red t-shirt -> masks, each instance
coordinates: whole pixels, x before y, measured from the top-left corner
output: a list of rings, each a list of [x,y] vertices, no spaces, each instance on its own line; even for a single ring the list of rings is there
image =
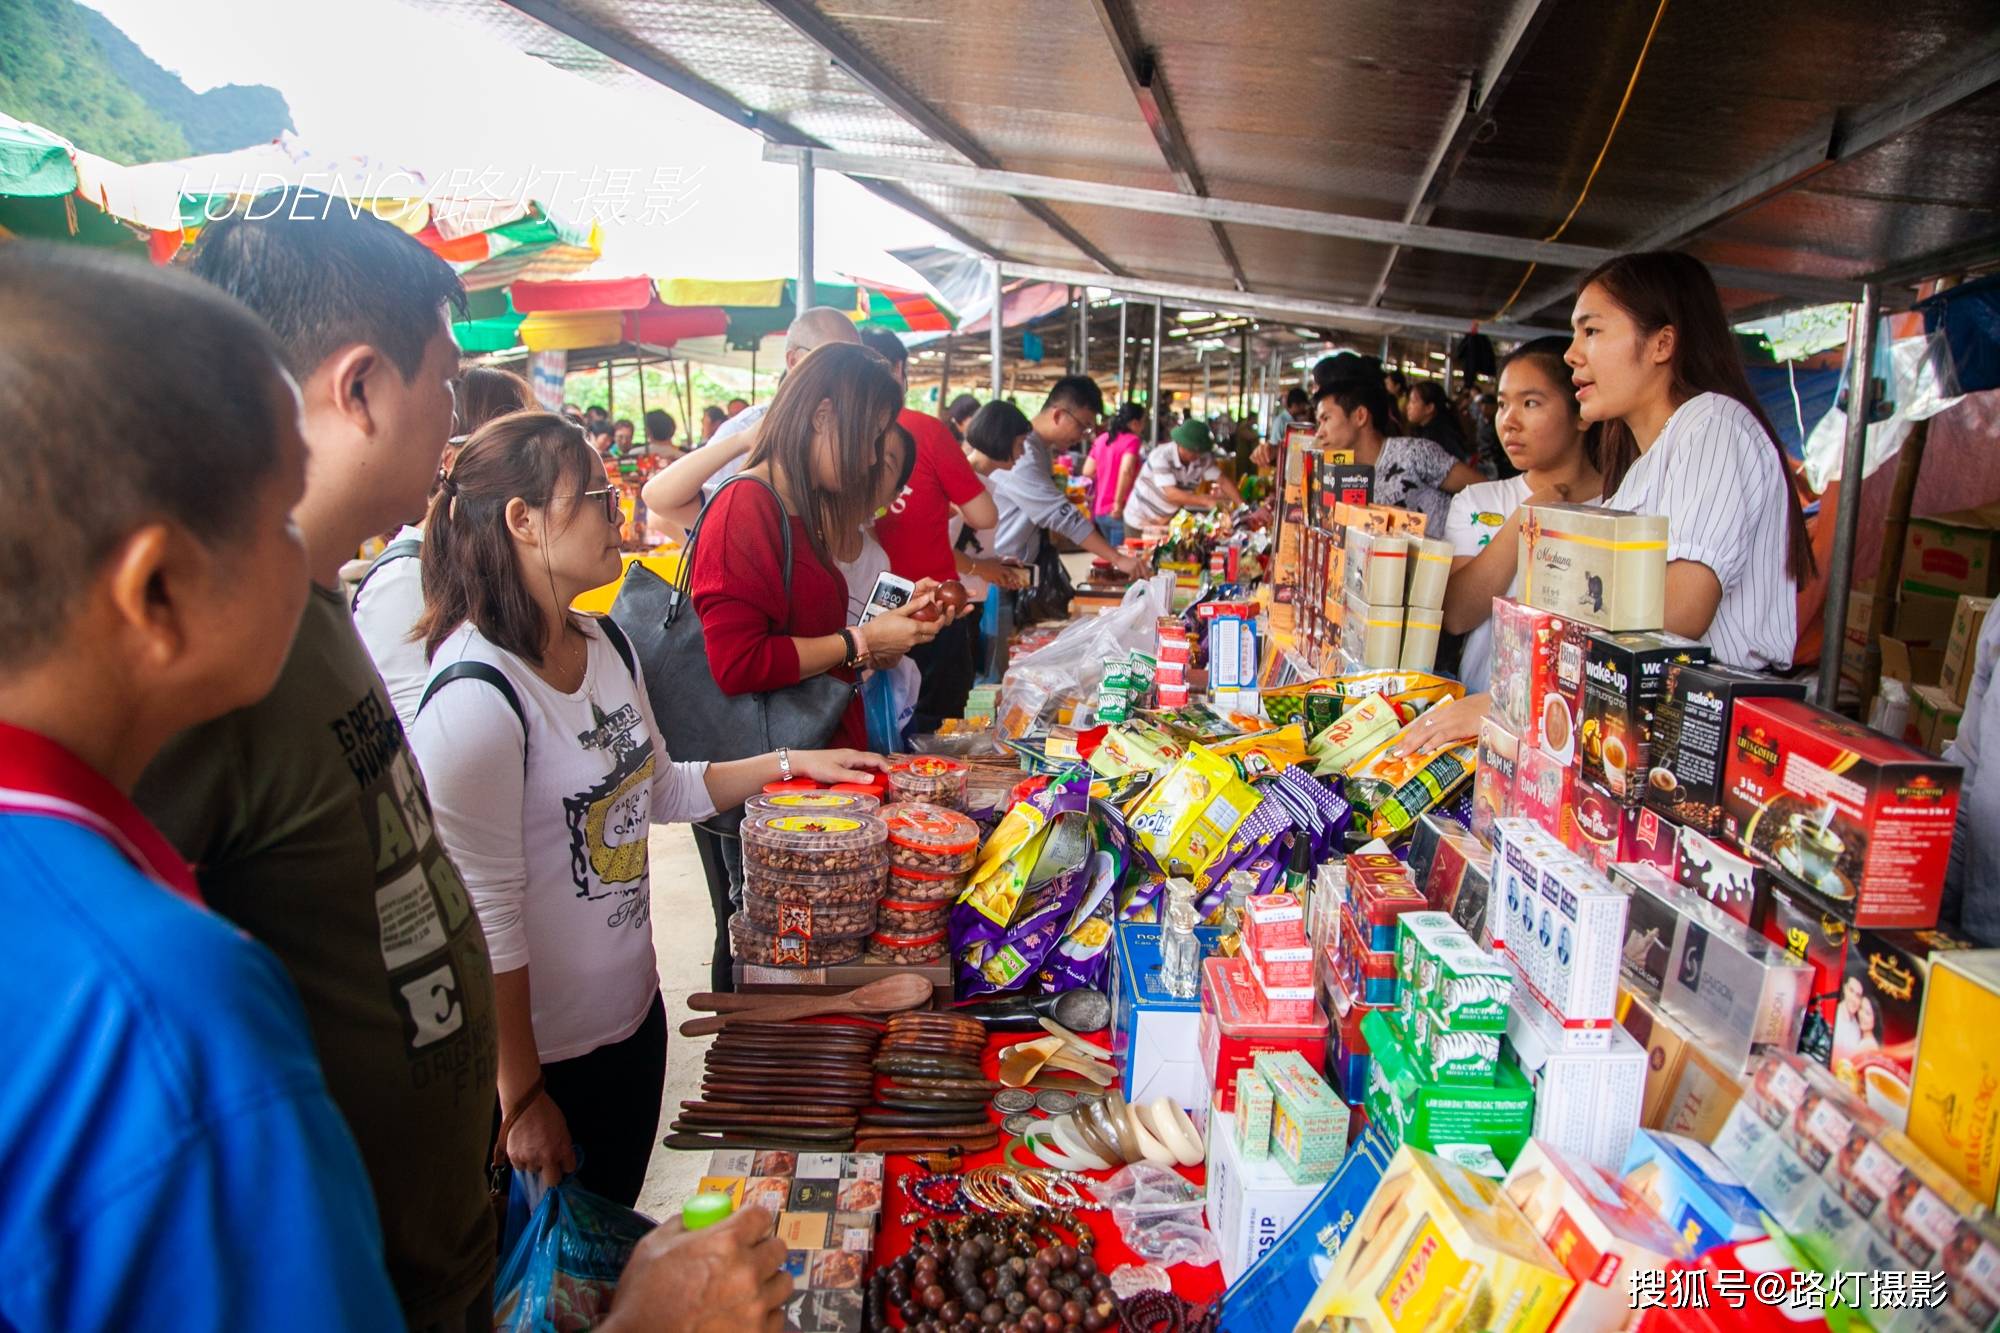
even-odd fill
[[[848,591],[842,574],[817,560],[801,518],[790,516],[793,555],[790,603],[786,604],[781,557],[780,510],[770,493],[760,486],[744,482],[724,486],[711,503],[713,523],[703,523],[690,578],[690,596],[701,622],[710,669],[719,688],[732,695],[774,690],[800,682],[800,664],[793,637],[810,638],[836,633],[846,625]],[[828,745],[867,749],[864,708],[857,692]],[[852,682],[854,672],[838,667],[831,674]]]
[[[952,506],[971,502],[985,490],[948,427],[935,417],[906,408],[897,420],[916,442],[916,459],[909,481],[886,515],[875,521],[875,533],[897,576],[912,580],[931,578],[943,582],[958,578],[948,533]]]

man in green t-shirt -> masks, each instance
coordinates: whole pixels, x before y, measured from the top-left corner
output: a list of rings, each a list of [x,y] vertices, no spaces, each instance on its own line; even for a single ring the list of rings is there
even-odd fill
[[[192,271],[247,303],[270,324],[300,390],[308,455],[306,492],[295,512],[313,585],[284,669],[268,698],[181,735],[148,768],[134,798],[194,864],[205,900],[275,952],[298,985],[330,1091],[360,1147],[380,1214],[388,1268],[412,1330],[490,1328],[496,1242],[483,1177],[495,1118],[497,1046],[492,978],[483,934],[457,872],[436,835],[428,799],[396,715],[338,589],[339,568],[368,536],[418,518],[454,421],[452,385],[459,362],[446,311],[464,295],[451,268],[398,229],[329,197],[288,192],[277,211],[210,224],[200,240]]]

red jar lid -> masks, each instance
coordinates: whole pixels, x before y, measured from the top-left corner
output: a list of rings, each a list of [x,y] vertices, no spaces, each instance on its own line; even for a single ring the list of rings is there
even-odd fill
[[[834,784],[830,790],[837,791],[872,795],[880,797],[886,794],[888,782],[886,774],[876,773],[869,780],[861,782],[849,782]]]
[[[946,938],[948,932],[944,931],[918,936],[895,936],[878,931],[871,936],[872,942],[885,947],[902,948],[910,948],[923,947],[943,942]]]
[[[788,792],[813,791],[822,789],[820,782],[807,778],[794,778],[766,783],[761,790],[767,794]]]
[[[940,912],[947,910],[949,904],[942,902],[917,902],[885,898],[878,903],[881,908],[909,913],[931,912],[935,911]]]

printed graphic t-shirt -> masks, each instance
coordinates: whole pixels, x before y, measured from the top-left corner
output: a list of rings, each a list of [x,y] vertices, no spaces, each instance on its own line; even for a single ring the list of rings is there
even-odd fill
[[[314,585],[280,679],[266,699],[176,737],[141,779],[134,800],[194,865],[206,902],[274,951],[297,985],[331,1094],[361,1149],[377,1202],[390,1274],[411,1325],[460,1316],[494,1274],[496,1246],[484,1174],[496,1105],[497,1041],[492,980],[484,938],[464,886],[435,831],[429,800],[395,714],[341,595]]]
[[[644,1022],[660,983],[652,938],[648,851],[651,824],[701,818],[715,811],[704,782],[706,763],[674,763],[665,752],[647,695],[593,619],[585,618],[588,643],[584,681],[575,692],[558,691],[521,659],[464,624],[441,642],[433,660],[433,677],[458,661],[482,662],[501,671],[514,688],[526,725],[493,684],[468,678],[447,682],[420,710],[411,738],[430,786],[442,837],[463,873],[486,935],[495,972],[530,968],[533,1028],[543,1063],[574,1058],[629,1037]]]
[[[1507,519],[1528,496],[1528,486],[1525,474],[1511,478],[1468,486],[1452,498],[1442,538],[1452,544],[1454,557],[1474,557],[1484,550]],[[1460,676],[1468,693],[1483,693],[1489,683],[1492,653],[1492,629],[1490,616],[1467,634],[1462,652]],[[1518,571],[1510,596],[1519,588]]]
[[[934,417],[905,407],[897,420],[915,442],[916,456],[909,482],[875,525],[875,534],[889,558],[892,573],[914,581],[929,578],[944,582],[958,577],[948,534],[953,506],[968,503],[983,493],[982,484],[947,427]]]

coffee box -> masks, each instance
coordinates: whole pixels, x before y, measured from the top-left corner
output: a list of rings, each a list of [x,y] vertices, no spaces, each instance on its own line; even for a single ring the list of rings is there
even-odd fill
[[[1583,777],[1609,790],[1619,800],[1635,806],[1641,802],[1651,767],[1656,706],[1664,694],[1669,666],[1708,663],[1709,646],[1663,631],[1615,633],[1600,631],[1589,634],[1583,645],[1582,719],[1578,735]]]
[[[1801,880],[1859,926],[1927,927],[1937,920],[1959,796],[1961,769],[1827,711],[1789,700],[1749,699],[1737,705],[1731,723],[1724,798],[1725,831],[1752,857]]]
[[[1472,832],[1483,841],[1489,841],[1492,822],[1505,815],[1512,796],[1521,741],[1500,717],[1490,714],[1481,723],[1477,766],[1474,777]]]
[[[1942,930],[1886,931],[1863,929],[1855,931],[1847,947],[1840,997],[1835,1007],[1829,1067],[1835,1078],[1898,1130],[1908,1125],[1919,1024],[1934,956],[1971,949],[1970,942]]]
[[[1567,848],[1574,849],[1582,845],[1576,823],[1575,798],[1575,769],[1540,747],[1522,746],[1517,766],[1515,784],[1515,805],[1519,814],[1534,821]]]
[[[2000,949],[1943,953],[1931,968],[1917,1051],[1908,1120],[1909,1137],[1979,1199],[1993,1202],[2000,1183],[2000,1040]]]
[[[1761,926],[1762,933],[1810,970],[1809,1002],[1802,1023],[1798,1052],[1824,1065],[1831,1060],[1835,1013],[1842,992],[1847,957],[1854,932],[1829,906],[1797,885],[1773,885]]]
[[[1574,809],[1581,854],[1600,873],[1608,873],[1612,864],[1636,857],[1636,833],[1640,810],[1618,798],[1614,793],[1589,779],[1579,777],[1574,784]]]
[[[1559,680],[1559,660],[1571,622],[1566,618],[1504,598],[1493,599],[1493,658],[1490,681],[1494,712],[1526,746],[1539,746],[1564,759],[1573,754],[1578,700],[1573,691],[1566,694]],[[1580,680],[1580,658],[1572,680]]]
[[[1606,630],[1656,630],[1664,624],[1665,577],[1668,524],[1666,517],[1567,502],[1529,506],[1520,528],[1520,570],[1524,603]]]
[[[1647,808],[1642,808],[1638,812],[1634,827],[1632,854],[1631,859],[1654,865],[1671,877],[1677,873],[1680,829],[1676,823]]]
[[[1683,828],[1678,840],[1677,882],[1746,926],[1756,919],[1760,879],[1752,863],[1726,846],[1690,828]]]
[[[1712,836],[1722,829],[1721,805],[1730,721],[1736,701],[1747,698],[1805,698],[1805,684],[1741,672],[1718,664],[1669,663],[1662,692],[1654,708],[1650,769],[1642,796],[1647,805],[1683,825]]]

